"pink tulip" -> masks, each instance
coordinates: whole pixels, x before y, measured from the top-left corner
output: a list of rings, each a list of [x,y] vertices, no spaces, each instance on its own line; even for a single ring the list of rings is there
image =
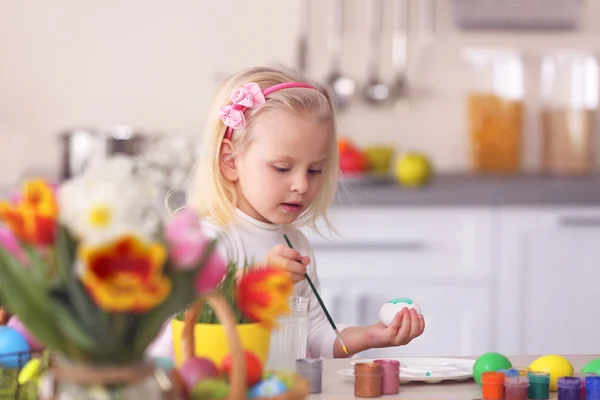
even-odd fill
[[[11,230],[5,227],[0,227],[0,246],[2,247],[12,255],[20,262],[23,264],[27,264],[28,260],[25,254],[18,241],[11,231]]]
[[[214,251],[199,273],[197,274],[195,284],[197,294],[202,295],[207,294],[216,289],[223,279],[227,271],[227,264],[217,251]]]
[[[166,227],[165,232],[165,237],[170,249],[170,256],[174,263],[174,267],[183,270],[191,270],[197,267],[207,251],[210,240],[206,235],[202,228],[198,214],[192,210],[187,209],[175,215]],[[200,294],[204,294],[210,292],[216,288],[224,277],[227,269],[227,264],[219,255],[215,249],[197,275],[195,283],[196,291]]]
[[[170,255],[174,262],[176,268],[183,270],[190,270],[195,268],[205,252],[209,243],[209,241],[202,229],[199,216],[193,210],[185,210],[174,217],[166,227],[165,232],[165,237],[168,243],[170,250]]]
[[[25,325],[18,319],[16,315],[14,315],[8,320],[7,326],[15,330],[21,334],[25,339],[29,345],[31,350],[36,352],[43,351],[44,347],[29,331]]]

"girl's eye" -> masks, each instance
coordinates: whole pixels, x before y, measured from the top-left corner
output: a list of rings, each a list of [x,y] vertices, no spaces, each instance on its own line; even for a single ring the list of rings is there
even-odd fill
[[[277,172],[282,173],[288,172],[290,170],[289,168],[285,168],[276,166],[274,166],[274,168]]]
[[[307,172],[312,175],[317,174],[321,174],[322,172],[322,170],[321,169],[315,170],[316,169],[312,169]]]

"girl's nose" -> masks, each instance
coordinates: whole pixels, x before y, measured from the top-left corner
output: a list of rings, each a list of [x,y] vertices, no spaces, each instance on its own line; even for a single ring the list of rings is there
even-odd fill
[[[307,177],[303,174],[298,174],[295,178],[291,188],[292,193],[293,192],[297,192],[301,194],[305,193],[308,189],[308,181]]]

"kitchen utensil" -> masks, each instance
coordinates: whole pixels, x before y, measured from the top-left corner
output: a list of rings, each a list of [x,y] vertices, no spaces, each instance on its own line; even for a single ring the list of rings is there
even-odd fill
[[[408,67],[408,36],[410,16],[410,4],[409,0],[396,0],[395,3],[394,17],[395,27],[392,40],[392,61],[394,68],[394,72],[395,78],[392,87],[393,95],[397,109],[401,107],[405,108],[409,106],[408,99],[407,71]]]
[[[308,40],[310,25],[310,0],[298,0],[300,16],[299,21],[297,57],[297,68],[300,73],[304,74],[307,72],[308,62]]]
[[[381,43],[383,15],[383,0],[372,0],[368,2],[371,12],[370,41],[368,69],[368,79],[363,91],[363,97],[366,102],[372,105],[380,105],[387,102],[390,99],[391,91],[390,87],[379,78],[379,65],[381,53]]]
[[[142,153],[148,141],[149,137],[145,135],[134,132],[129,126],[116,126],[108,130],[80,129],[75,129],[66,131],[60,134],[61,148],[61,166],[60,179],[65,180],[84,172],[87,168],[95,163],[106,159],[116,154],[123,154],[133,156],[138,155]]]
[[[329,42],[330,66],[331,70],[327,82],[333,92],[335,101],[340,110],[345,109],[349,104],[355,93],[355,84],[353,80],[346,76],[342,75],[341,68],[341,56],[343,44],[343,36],[344,28],[343,24],[344,14],[344,0],[333,0],[333,10],[332,33]]]

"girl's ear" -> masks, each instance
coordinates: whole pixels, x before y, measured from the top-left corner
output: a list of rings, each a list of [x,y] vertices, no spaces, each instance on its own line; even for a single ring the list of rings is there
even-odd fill
[[[222,143],[219,157],[219,163],[221,172],[227,180],[234,182],[238,180],[238,172],[236,166],[236,161],[234,151],[234,147],[230,140],[226,139]]]

